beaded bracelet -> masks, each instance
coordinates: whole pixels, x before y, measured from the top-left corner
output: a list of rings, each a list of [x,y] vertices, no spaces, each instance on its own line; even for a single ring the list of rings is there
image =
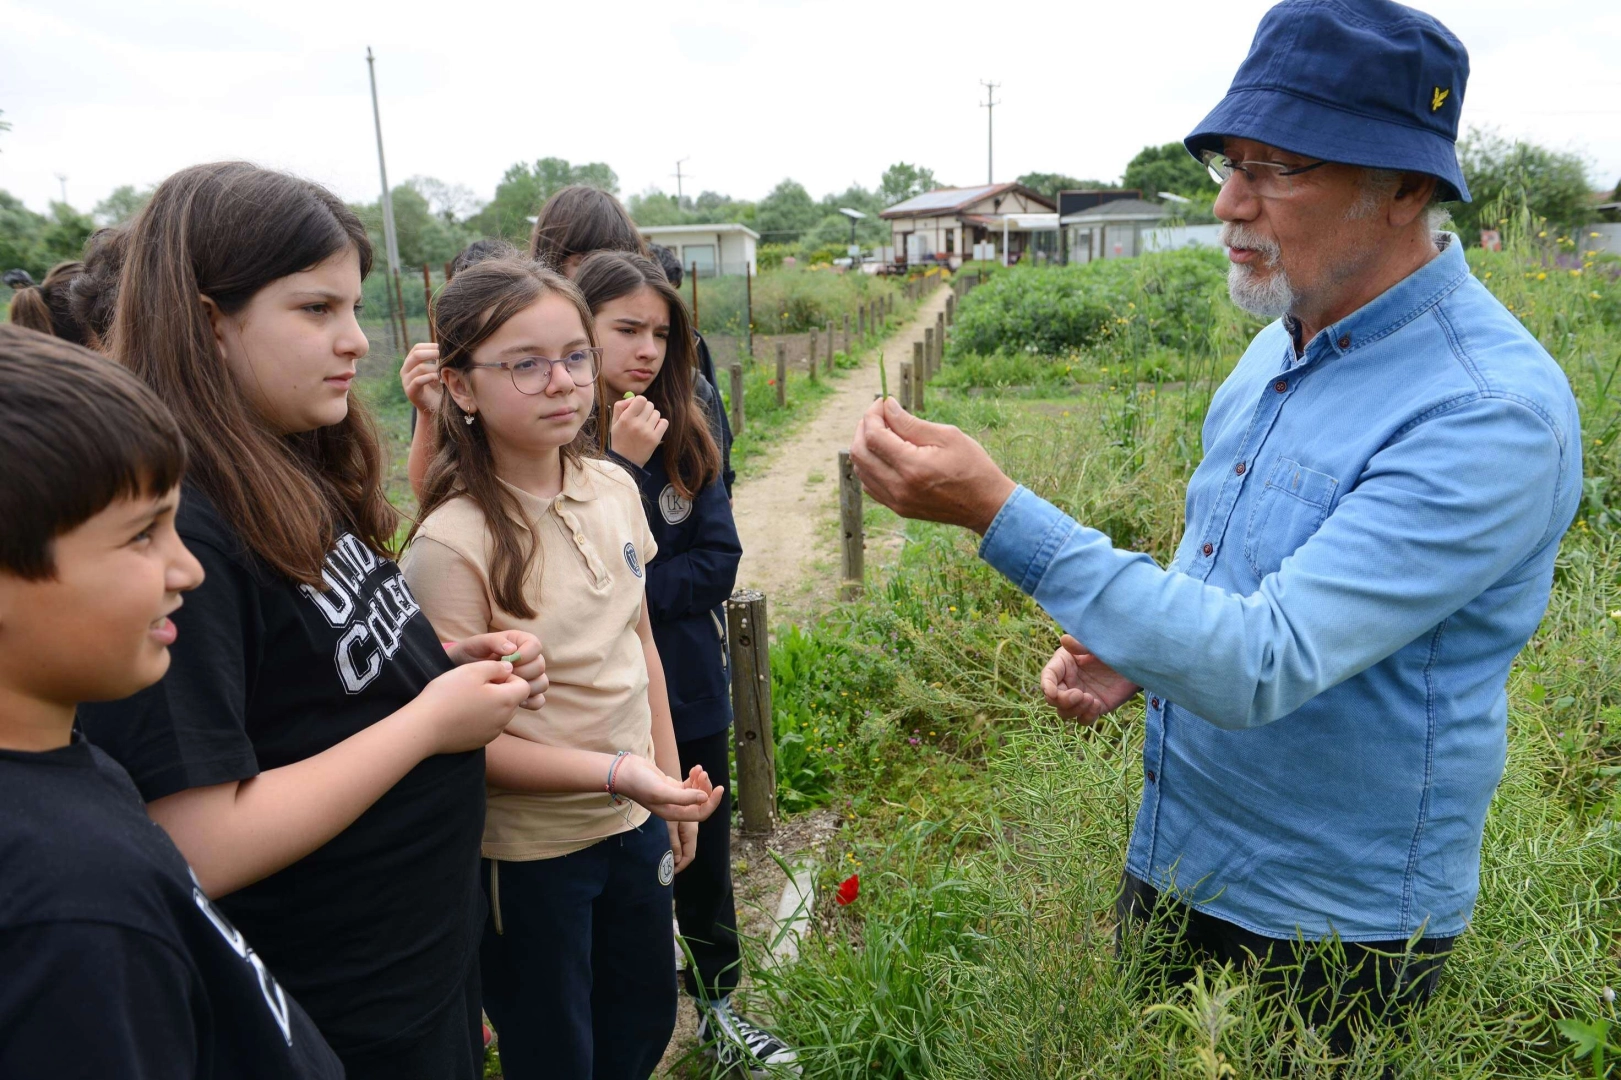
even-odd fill
[[[609,794],[612,805],[617,807],[627,801],[618,796],[614,789],[616,774],[618,768],[623,758],[630,756],[631,752],[622,750],[617,752],[609,767],[607,779],[605,785],[605,791]]]

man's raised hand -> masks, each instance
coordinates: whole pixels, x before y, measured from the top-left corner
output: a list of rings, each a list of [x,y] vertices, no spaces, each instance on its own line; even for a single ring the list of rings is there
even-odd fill
[[[979,443],[954,426],[929,423],[909,414],[896,400],[885,397],[875,402],[864,414],[851,447],[851,457],[864,488],[874,498],[903,517],[936,521],[968,528],[983,534],[1016,487]]]
[[[1077,639],[1065,633],[1060,640],[1060,646],[1043,670],[1041,684],[1046,701],[1055,708],[1061,718],[1075,720],[1088,725],[1123,704],[1140,691],[1140,687],[1116,672],[1084,647]]]

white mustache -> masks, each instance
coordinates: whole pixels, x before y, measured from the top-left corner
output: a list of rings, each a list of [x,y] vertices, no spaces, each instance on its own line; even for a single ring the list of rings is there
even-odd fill
[[[1221,234],[1221,241],[1227,247],[1251,250],[1260,254],[1268,267],[1275,266],[1282,252],[1276,242],[1250,231],[1240,224],[1229,222],[1224,225]]]

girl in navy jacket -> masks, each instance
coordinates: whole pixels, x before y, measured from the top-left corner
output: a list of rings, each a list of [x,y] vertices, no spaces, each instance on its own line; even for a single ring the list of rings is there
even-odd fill
[[[698,764],[718,783],[729,774],[730,694],[724,604],[734,589],[741,548],[722,475],[721,455],[713,429],[722,408],[707,380],[696,376],[695,340],[685,305],[656,263],[637,254],[606,250],[586,256],[573,277],[595,315],[602,354],[601,380],[613,410],[608,435],[611,456],[630,471],[638,483],[658,554],[647,567],[646,598],[655,640],[665,667],[671,710],[683,773]],[[675,911],[690,957],[685,984],[700,1006],[700,1041],[709,1043],[725,1064],[745,1064],[754,1072],[765,1066],[793,1066],[793,1050],[730,1010],[728,999],[737,984],[740,966],[729,852],[731,797],[730,785],[716,812],[700,826],[696,858],[675,881]]]

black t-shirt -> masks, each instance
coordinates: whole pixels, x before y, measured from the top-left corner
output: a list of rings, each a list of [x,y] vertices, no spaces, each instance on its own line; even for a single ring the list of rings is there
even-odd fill
[[[201,493],[187,484],[177,518],[178,531],[207,574],[173,617],[178,630],[170,670],[160,683],[125,701],[80,708],[85,734],[124,766],[148,802],[182,790],[239,780],[316,755],[403,707],[451,664],[393,562],[379,557],[352,535],[344,535],[325,561],[326,591],[288,582],[252,556]],[[409,1039],[445,1007],[463,1008],[462,991],[475,957],[484,908],[476,877],[484,811],[484,757],[482,751],[426,758],[335,839],[294,864],[218,901],[344,1058]]]
[[[101,751],[78,739],[62,749],[36,753],[0,750],[0,1077],[49,1078],[342,1078],[345,1070],[304,1011],[278,983],[254,949],[197,887],[184,860],[162,829],[148,818],[136,790],[123,770]]]

